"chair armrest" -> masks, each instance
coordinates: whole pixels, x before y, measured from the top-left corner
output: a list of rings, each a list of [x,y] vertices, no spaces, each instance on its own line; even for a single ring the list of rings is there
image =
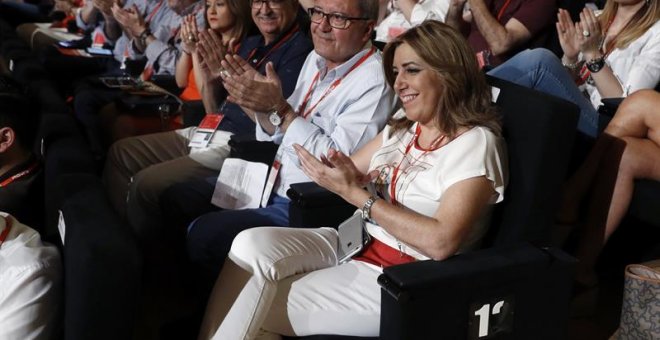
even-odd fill
[[[502,314],[498,316],[491,315],[492,332],[513,332],[501,338],[515,338],[558,339],[565,338],[571,289],[575,260],[558,249],[543,249],[524,243],[511,246],[481,250],[458,255],[443,261],[422,261],[385,268],[378,281],[382,288],[381,323],[381,339],[414,339],[431,338],[467,339],[479,321],[477,311],[488,303],[491,307],[503,300]]]
[[[261,162],[271,166],[272,164],[279,146],[271,142],[264,142],[255,140],[254,134],[249,135],[232,135],[228,143],[231,148],[230,157],[243,159],[252,162]]]
[[[601,99],[602,105],[598,107],[598,112],[603,115],[610,117],[613,117],[622,101],[625,99],[621,97],[617,97],[615,98],[603,98]]]
[[[352,215],[356,208],[344,200],[339,196],[333,193],[313,182],[293,183],[287,192],[287,196],[291,199],[289,206],[289,221],[291,227],[336,227],[344,220]]]

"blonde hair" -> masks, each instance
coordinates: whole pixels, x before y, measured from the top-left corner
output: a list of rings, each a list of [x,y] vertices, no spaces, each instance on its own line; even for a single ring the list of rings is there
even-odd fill
[[[499,135],[501,130],[499,119],[491,102],[491,92],[484,75],[480,70],[474,53],[463,36],[448,25],[435,21],[429,20],[416,27],[410,29],[387,44],[383,54],[383,64],[386,78],[389,84],[393,87],[396,77],[393,70],[393,60],[396,49],[403,44],[408,44],[423,61],[427,64],[438,74],[442,81],[440,86],[442,93],[436,108],[436,120],[442,130],[451,138],[455,137],[459,128],[463,127],[482,126],[489,128],[494,133]],[[414,123],[405,117],[389,121],[393,131],[410,128]]]
[[[645,3],[630,20],[630,23],[619,33],[610,46],[606,46],[607,51],[612,48],[624,49],[632,42],[640,37],[660,19],[660,7],[657,0],[643,0]],[[610,0],[606,2],[602,13],[599,17],[599,21],[602,29],[605,29],[609,22],[614,19],[619,6],[617,2]]]

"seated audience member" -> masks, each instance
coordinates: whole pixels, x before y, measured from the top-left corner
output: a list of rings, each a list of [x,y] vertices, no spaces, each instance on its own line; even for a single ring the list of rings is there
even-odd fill
[[[338,233],[334,228],[306,229],[262,227],[244,231],[236,237],[209,302],[200,338],[227,339],[254,339],[259,332],[301,336],[316,334],[336,334],[358,336],[379,336],[381,290],[376,282],[384,267],[426,259],[442,260],[454,254],[467,251],[477,246],[486,231],[492,206],[503,199],[506,177],[506,163],[498,119],[491,105],[490,90],[478,69],[476,58],[460,33],[438,21],[427,21],[397,37],[385,47],[383,66],[388,83],[393,87],[403,105],[383,131],[351,157],[332,148],[320,160],[301,145],[294,145],[304,172],[317,183],[334,192],[361,210],[359,217],[372,239],[363,252],[342,264],[338,264]]]
[[[160,233],[163,222],[158,204],[158,199],[162,191],[173,184],[210,176],[217,176],[229,152],[228,141],[232,134],[254,133],[255,124],[238,105],[219,100],[209,113],[222,112],[223,116],[207,147],[189,147],[190,143],[196,132],[196,127],[168,132],[128,138],[117,142],[111,147],[105,167],[104,178],[111,202],[120,215],[125,216],[141,240],[145,241]],[[261,34],[247,38],[240,46],[238,55],[249,59],[252,66],[265,73],[267,66],[283,80],[282,94],[290,95],[295,86],[295,80],[312,46],[309,38],[305,33],[305,14],[301,11],[297,0],[270,1],[254,0],[251,3],[253,19]],[[202,68],[209,80],[207,84],[220,87],[219,74],[219,61],[227,51],[220,45],[205,45],[201,43],[196,46],[201,53],[200,44],[211,49],[202,56],[204,63]],[[198,38],[202,40],[210,38],[210,34],[200,34]],[[211,93],[221,89],[209,89]]]
[[[43,225],[44,198],[43,193],[43,176],[41,164],[32,153],[32,149],[38,125],[38,113],[31,111],[29,103],[23,98],[14,94],[0,94],[0,210],[11,214],[24,221],[28,221],[38,228]]]
[[[480,66],[496,66],[517,53],[527,48],[544,46],[547,41],[557,3],[553,0],[451,0],[445,21],[449,25],[461,31],[468,41],[477,56]]]
[[[54,30],[67,29],[76,19],[76,14],[82,5],[82,1],[60,0],[55,0],[53,10],[50,15],[52,22],[46,27],[40,27],[34,22],[29,22],[21,24],[16,28],[17,35],[27,43],[33,49],[39,49],[53,44],[64,39],[55,34]]]
[[[385,43],[389,41],[411,27],[417,25],[426,20],[434,20],[443,21],[448,11],[449,4],[450,0],[399,0],[391,2],[392,7],[389,13],[377,26],[375,40],[381,42]]]
[[[601,15],[597,17],[591,9],[585,8],[580,15],[581,21],[574,24],[566,10],[559,10],[557,28],[564,55],[561,60],[547,50],[539,49],[522,52],[507,62],[489,72],[493,76],[501,78],[563,98],[576,104],[580,107],[578,131],[595,138],[599,131],[599,116],[597,109],[601,102],[601,98],[622,97],[640,89],[656,87],[660,79],[660,6],[657,1],[635,0],[629,1],[613,0],[607,2]],[[583,89],[587,92],[588,98],[583,95]]]
[[[579,224],[583,226],[576,254],[578,261],[576,275],[576,282],[585,287],[594,287],[597,282],[594,266],[599,254],[611,235],[618,227],[627,211],[633,194],[634,180],[639,179],[660,180],[660,116],[657,111],[660,106],[660,93],[650,90],[640,90],[623,101],[617,112],[604,131],[598,138],[591,152],[579,169],[565,184],[564,197],[558,216],[562,223]],[[582,202],[588,197],[588,204],[584,216],[580,216]]]
[[[146,60],[146,64],[140,76],[142,80],[149,80],[152,75],[173,75],[175,71],[175,62],[179,52],[180,43],[177,38],[181,23],[181,16],[194,13],[201,27],[204,20],[200,0],[168,0],[165,6],[162,1],[148,14],[143,17],[135,5],[128,8],[120,8],[116,3],[112,8],[113,16],[118,22],[126,37],[130,38],[129,43],[125,46],[124,57],[133,60]],[[77,86],[77,90],[74,98],[74,112],[77,118],[82,124],[93,152],[98,156],[102,156],[105,152],[105,148],[102,142],[103,131],[99,112],[103,107],[116,99],[122,94],[121,90],[106,87],[94,78]]]
[[[279,143],[279,169],[271,192],[265,193],[267,202],[263,208],[239,210],[219,209],[210,204],[215,180],[181,184],[168,190],[163,196],[163,211],[172,214],[178,212],[187,216],[186,224],[202,214],[189,228],[187,246],[191,260],[202,267],[205,272],[215,278],[228,252],[234,237],[242,230],[262,225],[288,226],[288,200],[286,192],[292,183],[309,181],[308,177],[297,167],[297,158],[293,152],[292,144],[301,144],[318,155],[332,147],[349,155],[374,137],[384,126],[394,106],[393,93],[382,73],[381,54],[370,44],[370,38],[378,13],[378,0],[363,0],[351,2],[340,0],[316,0],[310,11],[312,36],[315,50],[307,57],[293,93],[286,100],[280,88],[281,81],[270,71],[264,76],[255,75],[248,65],[235,58],[228,57],[223,64],[228,73],[222,76],[230,98],[252,114],[257,123],[256,136],[258,140]],[[168,220],[179,222],[186,218],[176,217]]]
[[[62,316],[61,312],[62,288],[62,271],[60,257],[57,248],[51,245],[44,244],[41,240],[38,232],[21,223],[14,217],[4,212],[0,212],[0,339],[56,339],[60,331]]]
[[[125,62],[129,57],[130,46],[132,37],[127,34],[114,16],[113,7],[117,1],[111,0],[89,0],[76,15],[76,24],[82,30],[91,32],[91,40],[106,46],[112,46],[113,58],[101,57],[90,58],[79,56],[64,54],[54,47],[44,49],[41,54],[45,66],[52,75],[54,79],[59,81],[63,88],[71,86],[76,81],[90,75],[101,74],[120,75],[124,72],[120,68],[125,66]],[[159,5],[160,1],[154,0],[127,0],[122,3],[125,9],[139,13],[145,18],[149,18],[151,22],[157,23],[166,16],[168,17],[173,15],[168,6]]]
[[[179,97],[183,104],[182,109],[185,114],[195,113],[198,107],[196,103],[203,100],[204,112],[214,112],[218,109],[217,95],[214,83],[218,80],[203,70],[204,65],[201,53],[197,51],[199,42],[200,49],[212,49],[211,44],[219,44],[218,48],[222,49],[232,41],[236,42],[231,48],[234,54],[252,28],[252,20],[250,14],[250,3],[242,0],[214,0],[205,2],[205,17],[208,30],[204,27],[199,28],[195,18],[192,14],[183,18],[179,35],[181,39],[181,52],[177,61],[175,75],[177,86],[183,90]],[[149,100],[154,104],[127,110],[113,103],[104,107],[100,113],[103,129],[107,131],[108,139],[113,142],[120,139],[137,135],[158,132],[167,127],[168,122],[160,120],[158,109],[158,105],[162,103]],[[200,91],[206,94],[203,99]]]

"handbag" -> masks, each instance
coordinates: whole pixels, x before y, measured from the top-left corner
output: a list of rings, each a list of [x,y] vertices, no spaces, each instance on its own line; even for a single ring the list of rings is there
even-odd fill
[[[625,278],[622,309],[619,328],[609,340],[627,340],[660,339],[660,259],[642,264],[636,264],[628,265],[625,270]]]

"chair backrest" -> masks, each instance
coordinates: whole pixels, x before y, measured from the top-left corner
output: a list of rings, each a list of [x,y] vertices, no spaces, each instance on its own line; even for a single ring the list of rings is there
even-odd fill
[[[502,115],[503,132],[507,145],[509,173],[509,183],[505,193],[505,200],[495,208],[490,231],[486,239],[485,246],[512,244],[522,241],[545,241],[549,240],[553,217],[558,203],[561,185],[565,177],[569,161],[578,118],[578,107],[564,100],[503,80],[488,76],[489,85],[500,90],[496,103]]]

